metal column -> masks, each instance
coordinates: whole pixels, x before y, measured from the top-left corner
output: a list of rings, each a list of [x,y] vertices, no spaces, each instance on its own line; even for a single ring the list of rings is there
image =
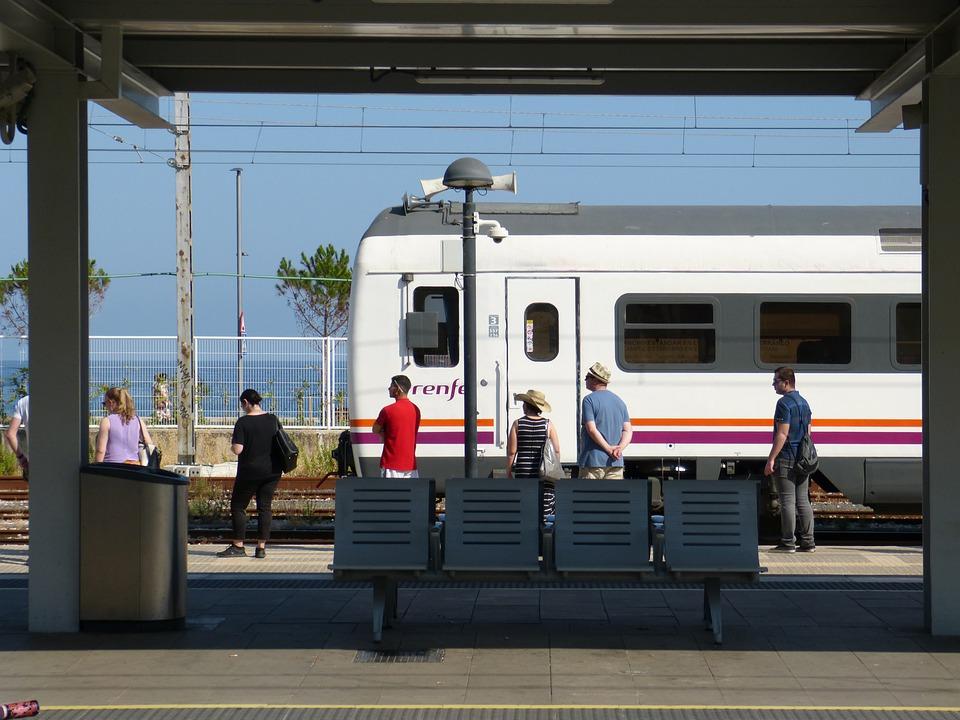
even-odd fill
[[[88,283],[86,103],[78,101],[78,78],[75,71],[40,71],[32,100],[29,119],[28,156],[28,183],[29,255],[31,284],[29,296],[30,336],[30,520],[29,629],[34,632],[75,632],[78,628],[79,588],[79,466],[87,461],[88,405]]]
[[[955,68],[951,74],[946,61],[935,71],[938,56],[937,49],[928,41],[928,73],[923,84],[923,122],[921,130],[921,181],[923,185],[923,415],[924,441],[923,504],[925,621],[928,629],[935,635],[960,635],[960,576],[957,572],[957,559],[960,555],[960,484],[957,479],[955,408],[960,404],[960,386],[957,382],[957,369],[960,365],[960,325],[955,314],[960,302],[960,245],[956,236],[960,221],[960,137],[956,129],[960,116],[960,76]],[[952,65],[960,65],[960,56],[954,55]]]

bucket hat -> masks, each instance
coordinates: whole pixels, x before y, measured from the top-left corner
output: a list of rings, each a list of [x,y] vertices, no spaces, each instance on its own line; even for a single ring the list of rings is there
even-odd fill
[[[544,412],[552,412],[550,404],[546,401],[544,393],[537,390],[531,389],[524,393],[514,393],[514,400],[526,402],[538,408]]]

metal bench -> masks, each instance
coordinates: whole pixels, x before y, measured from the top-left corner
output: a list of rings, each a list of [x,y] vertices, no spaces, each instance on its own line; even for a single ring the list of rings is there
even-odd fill
[[[722,643],[721,582],[759,582],[760,567],[757,540],[757,482],[750,480],[673,480],[664,484],[664,567],[676,580],[702,582],[704,586],[704,619],[712,630],[716,644]]]
[[[649,483],[645,480],[568,480],[557,483],[557,519],[553,529],[541,527],[540,489],[537,479],[451,478],[446,483],[446,522],[435,523],[433,480],[344,478],[337,483],[336,536],[333,569],[336,578],[373,580],[373,639],[380,641],[383,627],[396,617],[398,580],[431,582],[455,579],[488,580],[517,579],[550,582],[574,575],[581,579],[649,578],[704,582],[704,616],[718,644],[722,639],[720,582],[757,582],[760,571],[757,544],[756,483],[752,481],[672,481],[665,484],[665,558],[662,565],[650,558]]]
[[[433,523],[435,496],[434,481],[426,478],[403,479],[359,478],[343,478],[337,481],[333,571],[342,576],[352,574],[373,580],[373,633],[375,640],[381,640],[383,624],[389,626],[396,616],[398,576],[408,576],[427,571],[430,565],[430,533]]]
[[[540,502],[539,483],[537,479],[451,478],[446,482],[445,521],[442,540],[443,552],[442,568],[446,571],[519,571],[536,572],[540,570]]]
[[[648,480],[567,480],[556,484],[556,520],[553,531],[554,568],[560,573],[581,572],[647,573],[654,569],[650,559],[649,495],[650,489]]]

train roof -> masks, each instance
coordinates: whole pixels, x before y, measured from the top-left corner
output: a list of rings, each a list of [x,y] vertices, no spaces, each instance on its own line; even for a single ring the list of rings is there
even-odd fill
[[[478,203],[477,209],[482,219],[498,220],[514,235],[610,235],[809,236],[880,235],[882,230],[920,235],[921,219],[919,206],[595,206],[578,204]],[[462,203],[443,202],[387,208],[376,217],[364,236],[441,235],[459,234],[462,215]]]

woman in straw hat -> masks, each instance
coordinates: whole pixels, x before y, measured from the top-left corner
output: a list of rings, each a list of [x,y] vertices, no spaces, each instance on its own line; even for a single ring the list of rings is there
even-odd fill
[[[544,445],[548,438],[558,455],[561,451],[556,427],[541,415],[545,412],[550,412],[551,408],[543,392],[531,389],[524,393],[514,394],[514,399],[523,403],[523,415],[512,424],[509,434],[507,448],[507,477],[526,478],[539,478]],[[545,481],[543,504],[544,515],[553,513],[553,485],[552,481]]]

